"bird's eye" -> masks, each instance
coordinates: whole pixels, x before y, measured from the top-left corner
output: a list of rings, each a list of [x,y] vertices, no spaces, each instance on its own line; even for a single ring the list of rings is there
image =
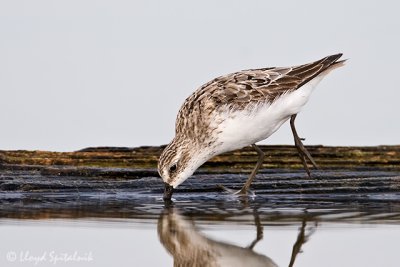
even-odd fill
[[[176,171],[177,167],[177,165],[176,164],[172,164],[174,165],[170,166],[169,171],[172,172]]]

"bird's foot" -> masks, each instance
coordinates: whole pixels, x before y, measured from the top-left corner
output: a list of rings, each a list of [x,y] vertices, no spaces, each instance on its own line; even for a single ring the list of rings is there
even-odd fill
[[[244,187],[243,187],[239,190],[231,189],[226,187],[222,185],[218,185],[218,189],[219,188],[228,193],[235,196],[242,197],[255,197],[255,193],[252,191]]]

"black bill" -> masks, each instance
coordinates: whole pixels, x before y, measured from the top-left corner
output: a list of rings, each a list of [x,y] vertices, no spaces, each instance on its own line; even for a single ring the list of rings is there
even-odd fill
[[[165,186],[163,198],[165,200],[171,200],[171,199],[173,192],[173,186],[169,185],[168,183],[164,183]]]

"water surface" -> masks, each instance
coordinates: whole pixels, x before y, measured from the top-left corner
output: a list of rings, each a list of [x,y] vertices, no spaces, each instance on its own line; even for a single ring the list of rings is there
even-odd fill
[[[174,266],[223,266],[398,266],[398,242],[400,238],[400,194],[388,186],[383,190],[372,190],[371,180],[394,181],[399,178],[399,172],[371,172],[363,170],[351,172],[324,172],[333,184],[335,179],[350,180],[364,176],[363,185],[368,189],[356,191],[343,188],[330,193],[317,185],[322,181],[300,180],[293,182],[298,173],[279,173],[280,186],[277,194],[270,181],[262,188],[263,176],[257,181],[254,197],[240,198],[215,190],[208,190],[217,181],[226,182],[227,175],[213,176],[213,181],[203,175],[200,179],[188,183],[174,195],[173,203],[164,203],[161,198],[162,185],[156,177],[132,181],[123,179],[112,181],[102,178],[57,177],[35,177],[36,173],[22,172],[18,175],[14,173],[2,173],[3,181],[18,181],[30,190],[11,186],[10,182],[0,192],[0,266]],[[230,174],[231,188],[236,186],[234,181],[243,179],[240,175]],[[294,192],[292,184],[303,184],[303,193]]]

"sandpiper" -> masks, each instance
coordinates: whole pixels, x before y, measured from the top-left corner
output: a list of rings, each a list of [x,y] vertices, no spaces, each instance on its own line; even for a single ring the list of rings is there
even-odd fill
[[[174,258],[174,262],[173,266],[185,266],[202,267],[207,266],[211,267],[236,266],[249,266],[278,267],[272,259],[264,255],[258,253],[253,250],[255,246],[263,237],[263,230],[260,219],[257,213],[254,213],[257,233],[256,238],[248,247],[242,247],[212,239],[201,233],[194,223],[193,218],[186,218],[180,214],[176,209],[170,209],[162,214],[158,221],[158,234],[161,243],[165,248]]]
[[[240,191],[236,194],[246,195],[252,181],[263,162],[264,152],[255,144],[267,138],[280,128],[283,123],[290,119],[290,123],[296,146],[303,164],[309,176],[310,174],[306,160],[307,158],[316,168],[316,164],[306,149],[298,135],[294,124],[296,116],[307,102],[315,86],[332,70],[343,65],[346,60],[338,60],[343,54],[335,54],[307,64],[290,67],[274,67],[245,70],[218,77],[202,86],[186,99],[178,113],[175,126],[175,137],[167,146],[161,154],[158,165],[158,171],[165,184],[164,199],[169,200],[172,196],[173,190],[193,174],[196,169],[209,159],[216,155],[251,145],[258,154],[258,162]]]

